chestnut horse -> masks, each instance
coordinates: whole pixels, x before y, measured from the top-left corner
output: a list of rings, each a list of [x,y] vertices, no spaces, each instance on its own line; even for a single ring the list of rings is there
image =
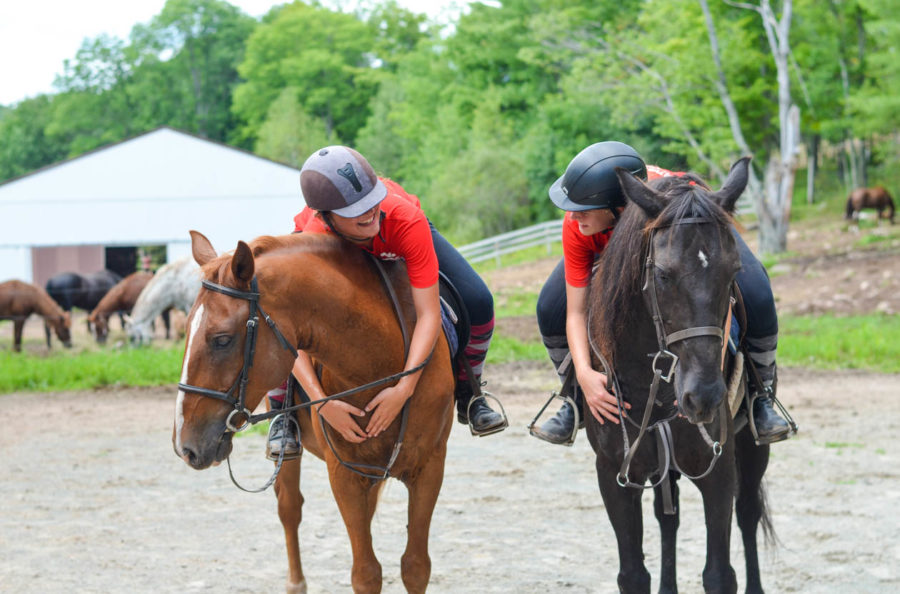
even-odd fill
[[[36,313],[44,318],[47,347],[50,348],[50,327],[52,327],[62,343],[67,348],[71,347],[71,336],[70,331],[71,323],[70,314],[62,310],[46,292],[38,286],[18,280],[10,280],[0,284],[0,319],[12,319],[14,323],[14,350],[18,353],[21,349],[22,333],[25,321],[31,314]]]
[[[134,344],[143,344],[151,342],[153,335],[153,320],[162,315],[166,330],[166,336],[168,340],[170,328],[168,314],[171,309],[178,309],[187,314],[193,305],[200,288],[200,278],[198,266],[190,256],[185,256],[159,268],[139,296],[132,310],[131,315],[126,317],[126,327],[130,340]]]
[[[140,271],[127,276],[106,293],[88,317],[89,322],[93,327],[93,333],[98,343],[102,344],[106,342],[109,331],[108,319],[113,313],[130,314],[140,294],[153,277],[153,273]],[[168,318],[165,318],[167,333],[169,327]]]
[[[895,206],[892,197],[884,187],[880,186],[868,188],[858,188],[852,191],[849,196],[846,205],[845,219],[858,219],[861,210],[868,208],[876,209],[878,220],[883,218],[887,219],[894,225]]]
[[[205,236],[192,231],[194,257],[201,266],[205,281],[187,321],[188,332],[172,439],[176,453],[197,470],[225,460],[232,450],[232,415],[248,416],[268,390],[276,387],[290,374],[295,358],[293,347],[307,352],[320,368],[322,387],[330,395],[397,374],[405,368],[404,333],[383,281],[364,251],[340,239],[321,233],[258,238],[249,245],[240,241],[232,255],[218,256]],[[431,520],[443,478],[447,439],[451,430],[454,382],[447,339],[440,335],[407,406],[406,424],[400,414],[386,431],[357,445],[346,441],[303,407],[298,416],[304,448],[326,461],[332,490],[349,535],[353,558],[351,576],[354,592],[381,592],[383,572],[372,548],[371,523],[385,474],[403,481],[409,490],[408,542],[400,564],[403,582],[409,592],[425,592],[432,568],[427,546]],[[299,488],[300,459],[285,461],[275,484],[279,512],[287,543],[290,592],[306,592],[300,558],[298,537],[302,500]],[[413,327],[415,311],[404,266],[397,262],[384,264],[406,326]],[[381,389],[371,387],[344,399],[361,410]],[[248,327],[257,310],[267,320],[247,343]],[[348,466],[380,469],[378,477],[352,470]],[[356,421],[365,428],[372,414],[368,414]],[[231,398],[240,383],[240,403]]]
[[[704,506],[707,540],[703,585],[707,592],[735,593],[737,586],[730,560],[730,533],[734,506],[743,537],[747,569],[747,592],[761,592],[755,535],[760,522],[765,530],[771,529],[761,481],[768,462],[769,446],[756,446],[747,426],[735,434],[721,363],[732,283],[742,263],[731,231],[733,207],[747,183],[749,158],[735,163],[722,189],[714,193],[695,175],[657,179],[647,185],[623,169],[616,172],[629,203],[603,255],[591,286],[589,335],[597,366],[611,371],[610,380],[618,399],[620,424],[599,424],[591,414],[585,414],[588,438],[596,454],[596,470],[601,494],[618,542],[619,560],[618,585],[620,592],[650,593],[650,583],[642,548],[641,493],[652,485],[656,495],[655,513],[660,525],[662,547],[660,592],[676,592],[677,487],[672,477],[683,474],[700,489]],[[623,413],[622,400],[632,404],[627,417]]]

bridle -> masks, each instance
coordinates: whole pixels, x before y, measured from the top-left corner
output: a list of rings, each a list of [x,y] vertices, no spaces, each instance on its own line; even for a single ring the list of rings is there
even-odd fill
[[[249,301],[249,309],[242,369],[227,393],[182,382],[177,383],[179,390],[195,393],[225,402],[233,406],[225,422],[226,430],[237,433],[260,421],[306,408],[387,384],[423,369],[430,361],[433,351],[419,364],[411,368],[350,389],[315,400],[254,415],[245,407],[246,389],[256,350],[260,314],[264,319],[283,348],[291,352],[296,360],[298,350],[284,336],[273,319],[261,307],[257,279],[254,275],[250,285],[250,291],[242,291],[204,279],[200,282],[204,288],[231,297]],[[410,399],[402,407],[400,430],[386,467],[344,461],[337,452],[330,437],[323,417],[319,415],[325,440],[339,463],[353,472],[369,479],[378,480],[386,479],[399,454],[407,427]],[[404,361],[409,353],[409,332],[399,306],[399,300],[380,261],[375,256],[370,256],[390,297],[399,322],[404,342]],[[252,491],[244,488],[230,475],[236,486],[244,491],[257,492],[264,490],[275,480],[281,467],[284,452],[282,449],[274,473],[264,486]],[[233,417],[241,414],[246,418],[240,426],[234,426]],[[379,472],[374,474],[368,470]]]
[[[703,424],[697,425],[701,435],[712,451],[712,458],[707,469],[701,475],[691,476],[680,469],[674,456],[674,441],[669,423],[681,413],[676,408],[671,415],[650,425],[649,421],[654,407],[664,405],[655,398],[661,381],[671,383],[679,358],[668,349],[673,344],[687,339],[708,336],[717,337],[720,341],[724,340],[724,329],[719,326],[700,326],[687,328],[667,333],[661,313],[655,280],[654,238],[658,229],[681,224],[709,224],[715,222],[709,217],[687,217],[673,221],[669,225],[652,228],[649,234],[644,261],[642,291],[649,296],[649,312],[653,321],[658,347],[651,363],[653,377],[640,426],[624,414],[624,400],[618,380],[608,362],[591,339],[591,348],[612,380],[618,405],[619,424],[622,430],[624,447],[623,461],[616,479],[620,487],[655,488],[668,478],[670,466],[691,480],[703,478],[711,472],[722,453],[727,436],[727,404],[724,398],[720,411],[720,440],[713,442]],[[660,479],[655,483],[648,486],[632,482],[629,477],[630,465],[646,432],[654,430],[656,434]],[[671,489],[663,488],[664,502],[667,513],[674,513],[671,497]],[[639,429],[633,444],[630,443],[625,425],[626,420]],[[659,368],[665,366],[668,359],[667,370]]]
[[[200,282],[204,288],[235,298],[248,301],[249,305],[248,319],[246,323],[247,333],[244,345],[243,361],[241,371],[228,391],[224,392],[180,382],[177,387],[182,391],[195,393],[231,404],[233,408],[224,423],[229,431],[236,433],[246,429],[248,425],[276,416],[282,411],[273,414],[267,413],[254,416],[246,407],[246,388],[249,381],[249,375],[255,356],[260,313],[284,349],[290,351],[296,359],[298,353],[297,349],[289,343],[270,316],[264,311],[259,303],[260,297],[257,280],[254,276],[250,284],[251,291],[245,291],[225,286],[205,279]],[[234,417],[242,414],[245,418],[243,423],[236,427],[233,421]]]

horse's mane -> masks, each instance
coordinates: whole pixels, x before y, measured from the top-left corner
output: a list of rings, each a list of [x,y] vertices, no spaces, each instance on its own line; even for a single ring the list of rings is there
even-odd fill
[[[666,204],[655,219],[650,219],[642,208],[631,202],[624,211],[600,260],[600,267],[594,277],[589,298],[592,322],[592,334],[598,339],[598,346],[612,365],[615,358],[617,339],[627,332],[634,332],[638,315],[644,310],[641,289],[642,274],[647,242],[652,229],[671,226],[674,222],[685,218],[698,217],[710,219],[719,229],[720,233],[727,232],[733,218],[709,196],[710,191],[703,179],[692,172],[679,177],[664,177],[651,181],[648,185],[664,198]]]
[[[341,253],[341,258],[347,253],[362,252],[356,248],[349,250],[350,244],[330,234],[318,233],[295,233],[281,236],[260,236],[252,240],[248,244],[255,259],[278,254],[301,253],[314,253],[324,255],[330,253]],[[228,277],[233,252],[225,252],[202,266],[201,272],[203,277],[218,282],[225,282]]]

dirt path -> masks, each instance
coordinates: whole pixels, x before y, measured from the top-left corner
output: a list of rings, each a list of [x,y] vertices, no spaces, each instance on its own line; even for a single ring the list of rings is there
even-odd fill
[[[7,423],[0,435],[0,592],[281,592],[286,572],[282,535],[271,492],[251,496],[232,487],[224,466],[196,473],[173,455],[170,441],[174,388],[0,396],[0,411]],[[528,436],[524,428],[553,382],[542,365],[508,365],[489,370],[490,387],[503,398],[512,424],[503,434],[478,439],[456,424],[451,437],[445,482],[434,518],[431,545],[433,564],[430,592],[511,592],[522,593],[614,591],[617,566],[614,538],[594,480],[591,451],[582,432],[573,448],[551,446]],[[781,394],[801,426],[801,435],[774,447],[768,479],[770,505],[782,546],[762,552],[763,580],[769,592],[883,592],[900,590],[900,448],[895,437],[900,429],[900,377],[851,372],[812,372],[788,369],[782,371]],[[307,455],[302,487],[306,500],[301,538],[310,593],[349,591],[350,548],[320,461]],[[377,553],[384,567],[385,593],[403,592],[398,563],[405,541],[405,488],[393,480],[387,487],[373,526]],[[679,543],[679,582],[683,592],[699,592],[705,545],[698,492],[688,484],[682,485],[682,524]],[[271,468],[264,460],[262,436],[238,439],[233,462],[240,477],[253,487],[263,482]],[[657,528],[645,497],[645,549],[655,588],[659,561]],[[732,558],[743,588],[742,550],[736,535],[732,537]]]

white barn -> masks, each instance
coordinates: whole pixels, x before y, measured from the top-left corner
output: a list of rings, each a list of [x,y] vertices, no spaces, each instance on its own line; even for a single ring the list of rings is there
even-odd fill
[[[205,234],[220,252],[233,249],[239,239],[249,240],[260,235],[290,233],[293,229],[292,217],[304,207],[299,181],[299,170],[229,146],[166,127],[102,148],[0,184],[0,282],[15,278],[43,286],[48,277],[63,271],[93,272],[109,266],[116,249],[133,251],[140,246],[166,245],[167,262],[190,253],[189,230],[195,229]]]

